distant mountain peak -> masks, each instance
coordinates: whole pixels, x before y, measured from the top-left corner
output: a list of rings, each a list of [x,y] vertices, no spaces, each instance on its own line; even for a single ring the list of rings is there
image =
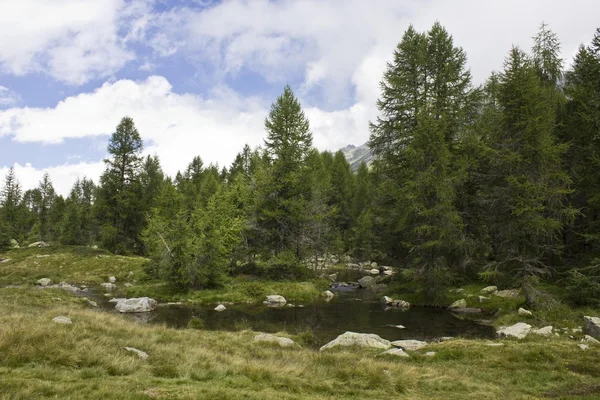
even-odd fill
[[[340,149],[345,156],[351,167],[352,171],[356,171],[360,165],[360,163],[364,161],[368,165],[372,163],[373,157],[371,150],[366,143],[357,147],[356,145],[350,144],[341,149]]]

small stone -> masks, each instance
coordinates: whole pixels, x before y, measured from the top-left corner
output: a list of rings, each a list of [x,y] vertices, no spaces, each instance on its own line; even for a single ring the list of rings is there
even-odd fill
[[[43,287],[46,287],[52,283],[52,281],[48,278],[42,278],[38,280],[37,283],[38,284]]]
[[[370,266],[371,266],[372,269],[376,269],[378,266],[377,262],[372,262]]]
[[[126,351],[135,353],[140,359],[145,360],[150,356],[147,353],[132,347],[124,347],[124,348]]]
[[[412,351],[419,350],[427,346],[428,345],[426,342],[417,340],[397,340],[397,341],[390,342],[393,346],[402,348],[406,351]]]
[[[586,343],[589,344],[597,345],[600,344],[600,341],[599,341],[592,337],[588,335],[584,335],[583,339],[581,341]]]
[[[467,308],[467,303],[465,299],[460,299],[451,304],[448,308],[449,309],[456,309]]]
[[[369,270],[369,273],[373,275],[377,275],[379,274],[379,270],[377,269],[373,269]]]
[[[132,271],[130,271],[128,275],[129,277],[133,277],[134,276],[134,272]]]
[[[268,295],[263,303],[272,306],[283,306],[285,305],[287,301],[286,300],[283,296],[277,295]]]
[[[89,306],[94,307],[98,307],[98,304],[94,301],[88,299],[87,302]]]
[[[497,286],[490,286],[483,288],[481,291],[481,293],[486,294],[491,294],[497,292]]]
[[[518,315],[522,316],[526,316],[529,317],[533,316],[533,313],[530,311],[523,308],[519,308],[518,311]]]
[[[509,337],[520,339],[522,339],[527,336],[531,329],[531,325],[521,322],[520,322],[508,327],[502,327],[497,331],[497,335],[502,338]]]
[[[116,283],[116,277],[114,276],[110,276],[108,279],[109,282],[112,283]]]
[[[406,329],[406,327],[402,325],[388,325],[386,326],[391,327],[399,329]]]
[[[582,328],[573,328],[571,329],[572,333],[582,333]]]
[[[410,308],[410,303],[406,302],[408,301],[400,300],[395,300],[392,302],[392,306],[398,308],[400,308],[405,310],[409,308]]]
[[[63,316],[57,316],[52,319],[53,322],[61,324],[72,324],[72,320],[70,318]]]
[[[553,328],[552,326],[548,326],[535,330],[532,331],[533,333],[544,336],[549,336],[552,334]]]
[[[398,348],[394,348],[385,351],[379,354],[380,355],[392,355],[402,357],[409,357],[411,356],[402,349]]]
[[[280,345],[278,346],[284,347],[288,347],[297,346],[297,344],[291,339],[270,334],[262,333],[254,337],[254,342],[263,342],[276,343]]]
[[[499,347],[504,346],[504,343],[492,342],[488,343],[487,342],[486,346],[493,347]]]
[[[223,304],[219,304],[214,310],[219,312],[227,310],[226,309],[226,308]]]
[[[293,308],[296,306],[294,304],[290,303],[289,302],[286,306],[289,308]]]
[[[335,295],[331,291],[327,290],[326,290],[323,294],[327,300],[331,300]]]
[[[583,351],[587,350],[589,347],[588,345],[584,344],[578,344],[578,347]]]
[[[110,282],[106,283],[101,283],[100,286],[105,288],[107,290],[111,291],[116,289],[116,285],[114,283]]]
[[[489,297],[482,296],[478,296],[479,302],[481,303],[487,300],[489,300]]]
[[[507,298],[514,298],[519,296],[520,292],[518,289],[507,289],[509,290],[505,290],[494,292],[493,294],[500,297]]]
[[[432,357],[436,355],[436,352],[430,351],[431,352],[427,352],[426,351],[425,356]]]
[[[383,304],[390,305],[393,303],[393,299],[392,298],[387,296],[383,296],[381,300]]]
[[[127,287],[128,288],[133,286],[134,285],[130,283],[126,283],[125,282],[124,287]]]

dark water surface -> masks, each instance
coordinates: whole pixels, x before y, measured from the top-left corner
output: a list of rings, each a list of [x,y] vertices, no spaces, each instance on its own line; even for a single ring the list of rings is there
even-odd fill
[[[473,320],[461,319],[441,308],[413,307],[405,311],[394,308],[387,308],[371,293],[363,289],[338,291],[335,298],[328,302],[318,299],[309,303],[301,302],[292,307],[273,308],[262,304],[240,304],[226,305],[227,310],[220,312],[214,311],[215,305],[207,306],[177,306],[161,307],[151,313],[129,314],[125,316],[141,322],[163,324],[175,328],[185,328],[192,317],[200,317],[204,323],[204,329],[232,331],[246,329],[271,333],[283,331],[294,334],[307,330],[312,331],[319,345],[324,344],[346,331],[365,333],[374,333],[388,340],[411,339],[430,340],[443,337],[494,338],[494,331],[492,327],[483,325]],[[103,303],[106,308],[113,309],[115,304]],[[403,325],[407,329],[399,329],[388,325]]]

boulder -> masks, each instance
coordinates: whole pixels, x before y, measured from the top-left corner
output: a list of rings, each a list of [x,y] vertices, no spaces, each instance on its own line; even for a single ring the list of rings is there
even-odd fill
[[[335,295],[331,291],[327,290],[324,292],[323,293],[324,297],[328,300],[331,300]]]
[[[584,344],[578,344],[578,347],[583,351],[587,350],[589,347],[588,345]]]
[[[116,310],[122,313],[130,313],[147,312],[152,311],[156,308],[157,304],[156,300],[146,297],[139,298],[122,299],[118,301],[115,307]]]
[[[451,310],[456,309],[462,309],[467,308],[467,303],[465,299],[460,299],[451,304],[451,305],[447,308]]]
[[[116,285],[114,283],[110,282],[106,283],[101,283],[100,286],[105,288],[107,290],[111,291],[116,289]]]
[[[407,309],[410,308],[410,303],[406,302],[408,301],[400,300],[395,300],[392,302],[392,306],[395,307],[403,309]]]
[[[38,280],[37,279],[37,284],[43,287],[46,287],[52,283],[52,281],[48,278],[42,278]]]
[[[390,305],[393,303],[393,299],[392,298],[387,296],[383,296],[381,300],[383,304]]]
[[[523,308],[519,308],[518,311],[518,315],[522,316],[526,316],[529,317],[533,316],[533,313],[530,311]]]
[[[387,276],[392,276],[394,274],[393,270],[385,270],[384,269],[383,274]]]
[[[13,248],[20,248],[18,241],[14,239],[11,239],[10,242],[10,247]]]
[[[35,242],[28,245],[29,248],[41,248],[50,246],[45,242],[41,241],[40,241],[36,242]]]
[[[112,276],[111,275],[108,279],[109,282],[112,283],[116,283],[116,277]]]
[[[583,339],[580,341],[583,343],[585,343],[589,345],[591,344],[594,345],[600,345],[600,341],[588,335],[584,335]]]
[[[597,317],[585,316],[584,319],[583,333],[587,334],[595,338],[600,339],[600,318]]]
[[[53,322],[61,324],[72,324],[72,322],[70,318],[63,316],[57,316],[52,319]]]
[[[278,295],[268,295],[263,303],[268,305],[275,306],[283,306],[287,303],[286,299],[282,296]]]
[[[406,351],[414,351],[419,350],[427,346],[428,345],[426,342],[417,340],[397,340],[397,341],[390,342],[393,346],[402,348]]]
[[[483,288],[481,291],[482,294],[491,294],[497,292],[497,286],[490,286]]]
[[[532,331],[533,333],[544,336],[548,336],[552,335],[553,327],[551,326],[548,326],[538,329]]]
[[[226,309],[226,308],[223,304],[219,304],[214,310],[219,312],[227,310]]]
[[[379,270],[377,269],[373,269],[369,270],[369,273],[373,275],[377,275],[379,274]]]
[[[374,269],[378,268],[378,266],[377,262],[372,262],[370,265],[372,269]]]
[[[511,298],[518,297],[520,293],[521,292],[517,289],[508,289],[510,290],[505,290],[494,292],[493,294],[500,297],[507,298]]]
[[[527,336],[531,329],[531,325],[521,322],[520,322],[508,327],[504,327],[500,328],[497,332],[498,337],[503,338],[514,338],[521,339]]]
[[[402,349],[398,348],[393,348],[380,353],[380,355],[391,355],[403,357],[409,357],[411,356]]]
[[[275,343],[282,347],[288,347],[297,346],[297,344],[292,340],[288,338],[278,336],[271,334],[262,333],[254,337],[254,342],[262,342]]]
[[[370,334],[350,332],[348,331],[338,337],[320,348],[320,351],[339,346],[352,346],[365,347],[388,350],[392,346],[390,341],[383,339],[375,334]]]
[[[140,359],[145,360],[150,356],[147,353],[132,347],[124,347],[125,350],[129,352],[135,353]]]
[[[374,278],[370,276],[365,276],[358,280],[360,287],[364,288],[368,288],[376,283]]]

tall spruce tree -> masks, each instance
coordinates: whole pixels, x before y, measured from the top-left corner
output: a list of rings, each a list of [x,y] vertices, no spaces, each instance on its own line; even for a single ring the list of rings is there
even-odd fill
[[[55,199],[56,194],[48,173],[45,173],[38,186],[39,196],[39,203],[37,206],[37,223],[39,226],[39,241],[48,240],[51,228],[50,226],[49,215]]]
[[[4,183],[0,192],[0,220],[3,224],[10,239],[22,240],[22,228],[24,223],[23,219],[24,215],[21,204],[22,196],[22,191],[21,186],[16,176],[14,168],[10,167],[5,177]]]

